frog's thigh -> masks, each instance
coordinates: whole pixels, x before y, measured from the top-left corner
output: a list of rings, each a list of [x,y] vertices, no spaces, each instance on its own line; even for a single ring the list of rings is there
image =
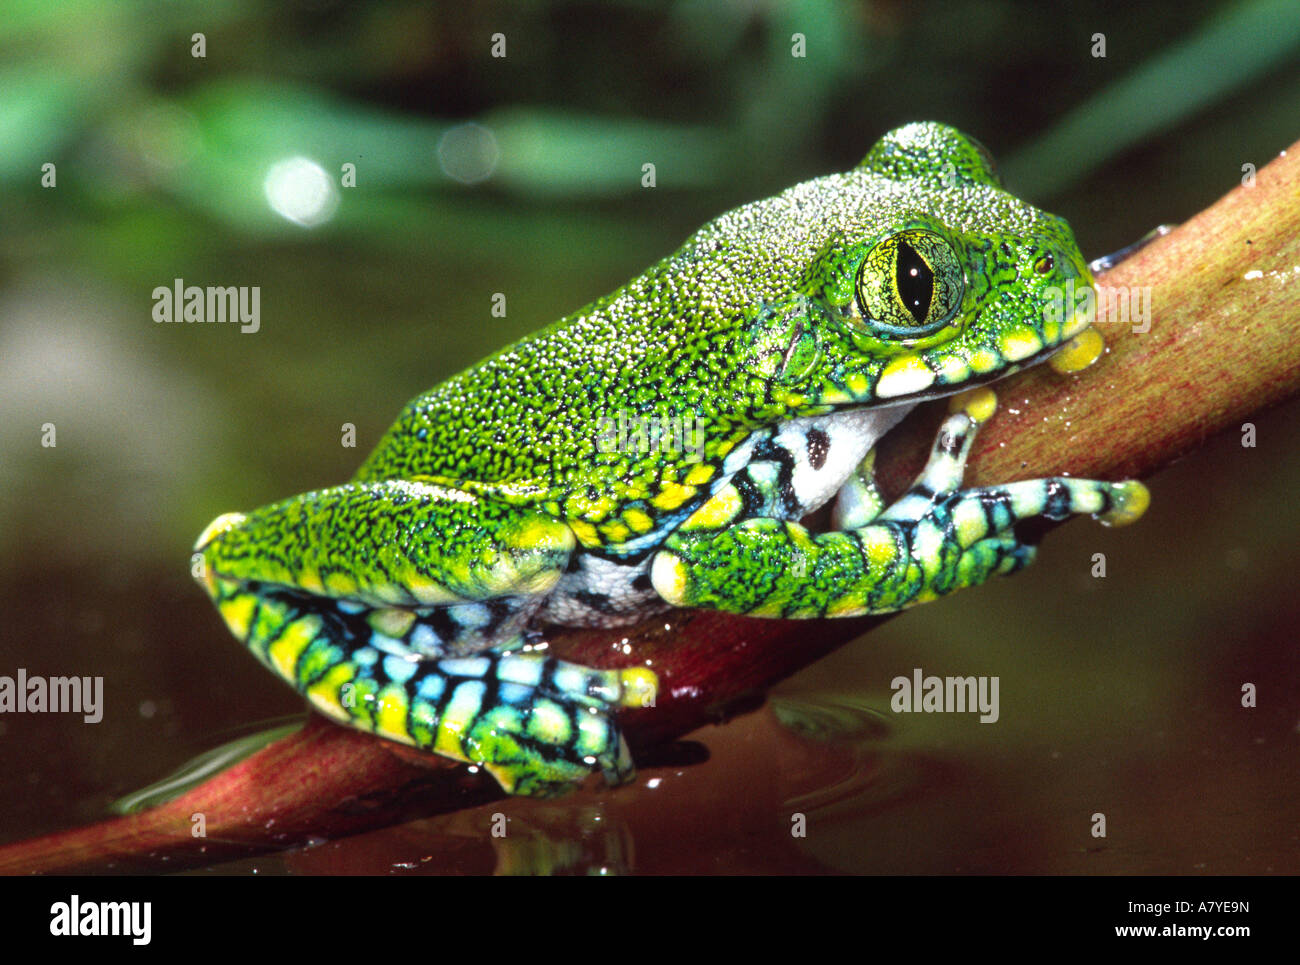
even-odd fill
[[[505,652],[505,645],[461,657],[443,656],[443,645],[462,644],[483,626],[470,615],[504,610],[519,616],[553,586],[564,570],[575,542],[567,526],[549,517],[493,503],[447,487],[410,481],[354,484],[310,494],[240,516],[222,517],[200,539],[205,583],[231,629],[259,659],[292,684],[322,712],[343,723],[434,752],[487,767],[507,791],[546,795],[567,789],[598,769],[611,784],[625,781],[632,773],[631,758],[611,715],[618,706],[639,706],[652,700],[655,678],[647,669],[593,670],[534,652]],[[421,643],[435,623],[450,619],[454,625],[432,648]],[[475,648],[519,642],[492,638],[471,640]]]
[[[233,514],[218,519],[201,537],[195,549],[202,553],[209,592],[218,580],[277,585],[322,597],[355,601],[373,607],[437,607],[504,597],[539,597],[549,592],[562,575],[576,542],[572,531],[561,520],[433,483],[407,480],[354,483],[313,492],[264,507],[247,515]]]

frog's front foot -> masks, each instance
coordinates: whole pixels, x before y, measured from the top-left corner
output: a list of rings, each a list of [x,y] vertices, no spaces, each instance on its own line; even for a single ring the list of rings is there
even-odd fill
[[[1036,546],[1020,542],[1013,529],[1017,523],[1039,517],[1055,521],[1089,513],[1110,526],[1127,525],[1142,516],[1150,500],[1145,485],[1133,480],[1117,482],[1055,477],[977,488],[961,489],[965,466],[979,426],[993,415],[997,400],[991,389],[984,388],[959,396],[934,442],[927,464],[911,489],[878,517],[879,524],[898,523],[908,528],[917,583],[908,604],[937,597],[966,586],[978,585],[994,574],[1006,575],[1027,566],[1035,558]]]
[[[794,618],[850,616],[899,610],[1022,568],[1034,559],[1035,547],[1019,542],[1013,528],[1018,522],[1038,517],[1054,520],[1090,513],[1109,525],[1123,525],[1139,518],[1150,500],[1146,488],[1137,481],[1111,482],[1057,477],[979,488],[961,489],[965,464],[979,425],[992,416],[997,399],[988,388],[963,396],[959,410],[945,419],[926,466],[910,490],[884,510],[875,483],[858,477],[849,480],[834,518],[845,528],[817,534],[790,520],[743,516],[744,498],[728,489],[683,524],[656,556],[650,576],[659,595],[674,605],[704,607],[757,616]]]

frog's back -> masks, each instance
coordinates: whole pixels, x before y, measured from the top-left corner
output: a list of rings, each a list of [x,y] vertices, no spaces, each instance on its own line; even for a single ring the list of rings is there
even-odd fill
[[[844,179],[866,177],[858,171],[808,181],[777,196],[737,208],[703,227],[676,252],[610,295],[540,331],[526,337],[412,400],[358,473],[357,479],[435,477],[498,485],[521,497],[529,491],[551,495],[592,479],[636,488],[657,478],[665,460],[600,450],[601,427],[620,415],[699,419],[711,446],[727,450],[754,428],[773,419],[763,382],[741,364],[736,340],[751,306],[786,295],[799,282],[799,271],[833,236],[864,219],[860,200],[856,211],[846,199],[862,198],[863,190],[845,190]]]
[[[357,475],[359,479],[435,477],[493,486],[517,501],[552,500],[581,487],[636,494],[683,467],[657,453],[600,452],[602,422],[620,416],[699,419],[707,441],[704,459],[716,469],[749,432],[789,416],[770,396],[768,383],[748,363],[742,336],[758,305],[781,302],[806,283],[805,271],[836,244],[868,241],[927,213],[955,226],[984,222],[1010,232],[1027,230],[1039,216],[1030,206],[995,188],[976,185],[936,194],[933,184],[921,178],[895,180],[861,167],[799,184],[778,195],[734,209],[700,229],[677,251],[609,296],[469,368],[411,402]]]

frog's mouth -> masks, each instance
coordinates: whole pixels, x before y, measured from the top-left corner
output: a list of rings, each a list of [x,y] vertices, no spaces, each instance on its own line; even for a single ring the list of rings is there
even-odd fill
[[[967,389],[989,384],[1061,354],[1064,358],[1057,367],[1064,372],[1075,372],[1087,367],[1100,356],[1104,343],[1092,323],[1093,319],[1085,308],[1079,308],[1062,320],[1042,326],[1021,325],[1003,331],[991,332],[971,346],[948,345],[926,351],[913,351],[898,355],[888,361],[879,372],[867,398],[860,395],[850,401],[873,405],[913,404],[954,394]]]
[[[910,405],[951,396],[970,389],[991,384],[1056,357],[1068,355],[1068,360],[1063,362],[1061,370],[1065,372],[1078,371],[1088,366],[1100,356],[1104,343],[1094,329],[1086,329],[1070,339],[1044,348],[1030,355],[983,374],[973,375],[954,384],[939,385],[900,397],[864,401],[861,406],[874,406],[900,404]],[[1091,333],[1092,337],[1082,344],[1076,344]]]

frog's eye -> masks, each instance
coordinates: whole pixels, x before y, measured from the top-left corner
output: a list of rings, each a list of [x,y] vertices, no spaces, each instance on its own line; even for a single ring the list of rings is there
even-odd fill
[[[886,339],[912,339],[926,336],[941,328],[952,319],[960,306],[964,292],[964,273],[957,253],[949,242],[934,232],[917,229],[897,233],[883,240],[868,253],[858,272],[856,293],[863,320],[872,335]]]

